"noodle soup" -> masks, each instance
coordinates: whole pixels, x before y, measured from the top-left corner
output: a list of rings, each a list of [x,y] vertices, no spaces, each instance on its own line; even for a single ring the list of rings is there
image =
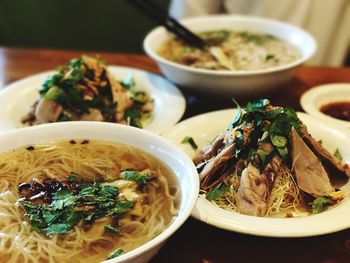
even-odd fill
[[[164,231],[177,213],[179,200],[178,186],[170,169],[156,158],[138,149],[126,145],[99,141],[77,140],[66,140],[20,148],[0,154],[0,171],[1,175],[0,186],[0,262],[96,262],[112,258],[129,251],[149,241]]]
[[[178,38],[172,38],[161,45],[158,51],[159,55],[171,61],[192,67],[215,70],[233,70],[237,71],[248,70],[257,70],[270,68],[288,64],[301,58],[301,52],[295,46],[269,34],[265,34],[242,31],[215,30],[211,31],[202,32],[197,35],[204,39],[211,45],[202,49],[190,46]]]

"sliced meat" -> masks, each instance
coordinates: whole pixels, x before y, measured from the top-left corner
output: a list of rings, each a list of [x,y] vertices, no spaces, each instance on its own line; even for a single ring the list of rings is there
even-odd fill
[[[259,169],[249,163],[247,167],[242,171],[239,188],[235,196],[235,199],[238,211],[243,214],[255,216],[262,216],[266,214],[268,200],[270,193],[268,180],[266,176],[260,173]]]
[[[261,150],[262,150],[269,154],[270,153],[274,150],[274,146],[270,143],[261,143],[258,145],[258,149]]]
[[[34,122],[36,118],[35,117],[35,110],[39,102],[39,98],[31,107],[30,110],[27,115],[24,116],[21,120],[22,123],[29,123],[31,126],[33,122]]]
[[[35,110],[35,116],[39,124],[40,123],[48,123],[57,121],[57,120],[63,109],[63,107],[55,101],[54,100],[44,99],[40,99],[37,106]]]
[[[89,113],[84,113],[86,114],[81,115],[79,120],[84,121],[103,121],[104,119],[102,114],[100,110],[96,109],[91,109],[90,108]]]
[[[201,188],[205,190],[206,190],[212,187],[216,184],[218,183],[218,179],[220,180],[220,178],[215,178],[214,178],[217,171],[219,171],[229,160],[233,158],[234,154],[234,145],[232,144],[222,150],[218,155],[213,158],[208,162],[200,173],[199,175],[201,182]]]
[[[269,190],[269,194],[271,193],[273,186],[277,176],[278,176],[279,171],[282,164],[282,160],[279,156],[275,155],[272,159],[265,167],[262,173],[263,176],[266,177],[267,181],[267,185]]]
[[[303,139],[308,146],[309,146],[311,150],[318,154],[321,158],[323,164],[326,168],[329,167],[331,171],[336,173],[335,175],[345,176],[350,177],[350,168],[348,164],[345,164],[339,161],[307,132],[306,128],[302,128],[301,131],[303,135]]]
[[[215,156],[218,152],[219,149],[224,146],[224,140],[225,134],[223,133],[221,134],[220,134],[215,138],[213,142],[203,149],[199,155],[198,155],[194,161],[195,164],[197,165],[204,161],[206,161],[210,159]]]
[[[217,60],[219,64],[225,68],[232,70],[236,70],[235,69],[234,65],[231,59],[226,55],[222,49],[223,48],[215,47],[211,47],[209,51],[210,51],[211,55]]]
[[[324,195],[330,192],[334,191],[329,179],[328,175],[322,164],[315,155],[305,143],[296,131],[295,129],[292,129],[290,136],[291,151],[292,165],[293,169],[293,173],[296,179],[298,187],[305,192],[313,196],[319,196]]]
[[[113,102],[116,102],[117,106],[116,107],[116,113],[115,117],[118,123],[119,122],[124,119],[124,113],[127,108],[131,107],[133,103],[132,99],[128,96],[128,92],[125,88],[121,86],[121,84],[114,79],[109,73],[108,77],[110,81],[113,99]]]

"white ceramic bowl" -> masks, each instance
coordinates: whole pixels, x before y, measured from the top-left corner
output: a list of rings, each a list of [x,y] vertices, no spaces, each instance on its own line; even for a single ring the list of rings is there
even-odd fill
[[[178,214],[168,227],[159,235],[145,244],[127,253],[107,262],[130,262],[139,263],[148,261],[151,257],[155,255],[162,245],[185,221],[189,216],[194,206],[198,196],[199,187],[198,176],[195,168],[190,158],[175,146],[159,136],[147,131],[123,125],[107,123],[85,122],[68,122],[64,123],[45,124],[26,128],[13,130],[0,134],[0,153],[23,146],[47,141],[69,139],[84,139],[101,140],[126,144],[139,148],[157,157],[166,164],[174,173],[177,179],[180,189],[181,201],[180,201]]]
[[[321,107],[330,103],[341,102],[350,102],[350,83],[332,83],[318,86],[311,89],[307,91],[301,96],[300,103],[302,107],[306,112],[310,114],[321,118],[335,125],[342,126],[350,129],[350,121],[341,120],[327,115],[321,112],[320,109]]]
[[[210,202],[202,195],[198,199],[195,207],[192,212],[192,216],[205,223],[227,230],[251,235],[275,237],[302,237],[322,235],[350,228],[350,181],[340,188],[346,193],[344,200],[340,204],[329,209],[319,214],[302,217],[288,218],[274,218],[250,216],[237,213],[222,209]],[[163,136],[176,144],[193,159],[199,152],[193,150],[189,144],[181,144],[182,139],[186,136],[191,136],[198,145],[198,149],[202,149],[206,145],[212,141],[218,134],[226,129],[227,124],[231,122],[236,113],[236,109],[226,109],[202,114],[188,119],[176,125],[165,134]],[[298,116],[307,127],[309,131],[316,140],[322,140],[322,145],[332,153],[337,149],[340,151],[344,162],[350,164],[350,131],[346,129],[332,125],[332,123],[304,113],[298,113]]]
[[[250,95],[267,91],[278,87],[287,82],[293,75],[297,67],[303,63],[313,55],[317,48],[317,44],[312,36],[299,28],[279,21],[248,16],[228,15],[218,15],[192,18],[181,21],[183,24],[194,32],[198,32],[222,29],[240,31],[247,31],[270,34],[294,45],[301,51],[302,57],[291,63],[269,69],[246,71],[236,71],[218,70],[198,69],[172,62],[158,55],[157,51],[162,44],[172,36],[162,27],[158,27],[150,32],[146,37],[144,41],[144,50],[150,57],[156,61],[162,72],[167,78],[173,82],[186,88],[193,89],[202,92],[226,95]]]

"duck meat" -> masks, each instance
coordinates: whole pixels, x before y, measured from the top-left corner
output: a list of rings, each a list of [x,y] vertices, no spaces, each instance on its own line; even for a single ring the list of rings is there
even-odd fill
[[[35,109],[35,117],[38,123],[48,123],[57,121],[57,120],[61,113],[63,109],[63,107],[55,101],[50,99],[42,99],[44,98],[40,99]]]
[[[306,128],[302,128],[304,129],[301,129],[302,137],[305,142],[310,148],[311,150],[317,154],[320,158],[325,168],[330,170],[329,174],[336,175],[339,177],[350,177],[350,168],[348,164],[344,164],[338,160],[326,149],[307,132]]]
[[[331,184],[327,173],[322,164],[316,156],[310,149],[306,143],[304,142],[295,129],[292,129],[290,136],[291,152],[292,166],[292,170],[297,183],[298,187],[305,192],[315,197],[324,195],[330,192],[335,191]]]
[[[234,144],[231,144],[222,150],[219,154],[214,157],[205,165],[203,169],[200,173],[199,175],[201,182],[201,188],[205,190],[212,188],[214,186],[220,182],[223,178],[220,177],[217,181],[214,175],[216,175],[218,171],[223,171],[223,169],[222,169],[225,165],[230,160],[234,157]]]
[[[226,134],[222,133],[215,138],[213,142],[203,149],[199,154],[194,161],[195,164],[197,165],[210,159],[216,155],[217,155],[220,149],[224,146],[224,141],[225,135]]]
[[[240,181],[240,185],[238,189],[237,193],[235,197],[236,204],[239,212],[243,214],[257,216],[263,216],[266,214],[268,202],[273,186],[279,171],[282,164],[282,159],[278,156],[274,156],[270,162],[265,166],[264,170],[260,173],[259,169],[250,163],[248,165],[242,172]]]

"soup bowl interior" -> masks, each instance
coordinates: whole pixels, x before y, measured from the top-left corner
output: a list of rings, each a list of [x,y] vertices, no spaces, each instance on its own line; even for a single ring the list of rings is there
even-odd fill
[[[59,140],[84,139],[104,141],[129,145],[144,151],[157,158],[167,165],[173,173],[177,182],[180,192],[180,198],[178,206],[178,213],[171,222],[169,226],[159,235],[150,241],[131,251],[109,261],[110,262],[145,262],[151,258],[161,247],[164,242],[182,225],[189,216],[193,208],[197,198],[199,189],[198,176],[194,166],[192,162],[183,152],[161,137],[146,131],[128,126],[108,123],[84,122],[69,122],[65,123],[57,123],[40,125],[32,127],[19,129],[7,132],[0,135],[0,152],[6,152],[20,147],[39,143],[50,142]]]
[[[209,16],[192,18],[181,21],[184,25],[194,32],[198,32],[218,30],[245,31],[272,35],[297,47],[301,54],[301,57],[290,63],[265,69],[232,71],[228,70],[215,70],[195,68],[170,61],[160,56],[157,52],[162,44],[171,38],[172,34],[168,33],[163,27],[157,27],[147,35],[144,41],[144,49],[147,54],[158,63],[158,65],[165,76],[172,81],[184,87],[203,91],[234,95],[247,94],[252,91],[259,92],[263,92],[278,86],[288,81],[292,76],[296,68],[310,58],[316,50],[317,45],[313,37],[308,33],[299,28],[292,25],[274,20],[249,16],[229,15],[218,15],[216,16]]]

